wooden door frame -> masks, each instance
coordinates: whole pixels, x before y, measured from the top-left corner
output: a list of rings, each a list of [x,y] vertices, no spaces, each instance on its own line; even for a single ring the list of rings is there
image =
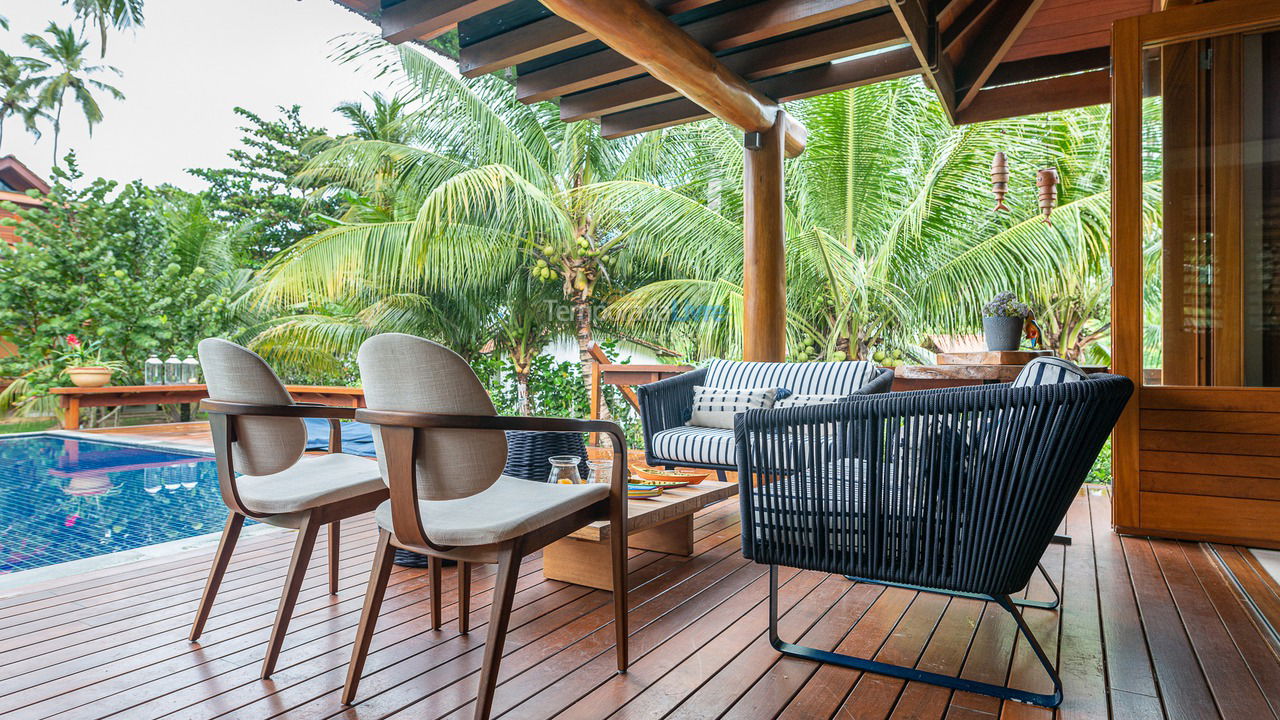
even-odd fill
[[[1142,143],[1143,51],[1149,47],[1280,27],[1280,0],[1220,0],[1214,3],[1175,7],[1156,13],[1123,19],[1112,24],[1112,183],[1113,361],[1115,371],[1134,380],[1136,392],[1117,425],[1113,440],[1113,526],[1119,532],[1144,532],[1140,513],[1139,448],[1139,410],[1144,393],[1142,351],[1143,319],[1142,294]]]

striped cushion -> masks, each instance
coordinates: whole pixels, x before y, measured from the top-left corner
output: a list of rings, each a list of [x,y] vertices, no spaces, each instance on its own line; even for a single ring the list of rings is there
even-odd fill
[[[734,415],[751,409],[770,409],[774,404],[778,389],[765,387],[745,389],[735,389],[695,386],[691,419],[687,424],[693,426],[720,428],[732,430]]]
[[[1012,383],[1012,387],[1023,387],[1069,383],[1087,379],[1087,374],[1076,365],[1066,360],[1055,357],[1038,357],[1027,364]]]
[[[866,361],[848,362],[816,362],[794,363],[750,362],[716,360],[711,363],[704,384],[709,387],[724,388],[786,388],[797,394],[847,395],[859,389],[876,375],[875,364]]]
[[[799,407],[828,404],[833,404],[842,400],[849,398],[849,395],[839,394],[816,394],[800,395],[796,394],[776,401],[773,406],[773,409],[782,409],[792,407]]]
[[[681,426],[655,433],[652,438],[651,454],[657,459],[713,465],[736,465],[734,434],[731,429],[688,426]]]

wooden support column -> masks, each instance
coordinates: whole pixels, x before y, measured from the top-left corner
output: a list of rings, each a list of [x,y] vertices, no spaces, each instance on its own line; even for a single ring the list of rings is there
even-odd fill
[[[786,317],[784,231],[784,186],[783,163],[785,152],[785,124],[780,117],[770,130],[746,134],[744,220],[744,318],[743,359],[749,361],[783,361],[786,351]]]

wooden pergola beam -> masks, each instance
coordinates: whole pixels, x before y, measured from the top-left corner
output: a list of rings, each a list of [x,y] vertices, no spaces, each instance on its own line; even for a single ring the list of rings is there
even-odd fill
[[[678,29],[713,53],[729,50],[828,23],[882,7],[887,0],[767,0],[684,25]],[[517,96],[524,103],[544,101],[642,75],[646,69],[620,52],[600,51],[519,76],[517,83]]]
[[[642,0],[541,0],[544,5],[561,17],[586,30],[622,55],[628,57],[657,79],[678,90],[685,96],[716,116],[747,133],[763,132],[773,128],[780,118],[787,120],[783,129],[787,153],[794,156],[804,151],[805,130],[781,111],[776,102],[753,88],[740,76],[730,70],[705,48],[666,17]]]
[[[721,60],[730,69],[749,80],[773,76],[823,64],[852,55],[881,49],[905,42],[899,25],[891,13],[784,40],[725,56]],[[647,75],[566,97],[561,100],[561,119],[567,123],[679,98],[679,92]]]
[[[991,75],[1014,45],[1045,0],[1001,0],[986,17],[988,18],[983,29],[984,35],[996,40],[976,44],[970,49],[957,68],[956,84],[962,89],[955,105],[958,113],[973,103]]]
[[[941,102],[948,119],[955,122],[956,98],[954,71],[946,55],[942,50],[936,15],[926,11],[920,0],[900,0],[888,3],[901,25],[904,33],[916,56],[925,79],[933,87]]]
[[[380,21],[383,39],[392,43],[401,43],[413,40],[428,40],[453,29],[459,22],[504,5],[509,0],[407,0],[399,4],[383,7]]]
[[[791,101],[920,73],[920,68],[913,52],[908,47],[836,64],[827,64],[776,77],[751,82],[755,89],[782,102]],[[603,116],[601,123],[601,135],[607,138],[621,137],[677,125],[712,116],[705,110],[684,98]]]
[[[1109,70],[1096,70],[1088,72],[1062,76],[1039,81],[1009,85],[982,90],[970,104],[956,117],[956,124],[966,124],[1008,117],[1008,107],[1018,107],[1021,113],[1028,115],[1107,103],[1110,99],[1111,87]]]
[[[557,16],[552,15],[511,31],[505,32],[479,42],[460,48],[459,69],[464,76],[472,78],[504,69],[593,41],[593,36],[575,25]],[[668,16],[685,12],[714,3],[719,0],[647,0],[656,8]]]

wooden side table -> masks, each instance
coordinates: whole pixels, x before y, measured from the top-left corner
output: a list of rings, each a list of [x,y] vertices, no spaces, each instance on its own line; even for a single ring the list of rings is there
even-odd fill
[[[693,554],[693,515],[699,510],[738,494],[738,483],[704,481],[697,485],[667,490],[659,497],[647,499],[630,499],[628,503],[629,547],[685,556]],[[604,520],[588,525],[543,549],[543,573],[546,578],[605,590],[612,590],[609,547],[611,524]]]
[[[80,425],[79,410],[85,407],[105,407],[196,403],[209,396],[204,384],[184,384],[178,385],[111,386],[92,388],[64,387],[52,388],[50,392],[59,398],[60,405],[64,412],[63,429],[76,430]],[[328,405],[359,408],[364,406],[364,394],[362,388],[286,385],[295,401],[320,403]]]

